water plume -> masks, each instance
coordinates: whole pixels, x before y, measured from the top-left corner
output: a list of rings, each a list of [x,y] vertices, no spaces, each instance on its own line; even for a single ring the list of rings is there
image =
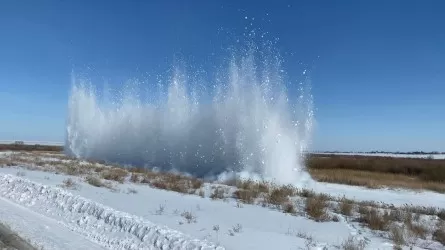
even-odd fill
[[[145,100],[139,96],[140,86],[135,88],[127,87],[122,95],[115,102],[104,90],[102,97],[91,82],[73,77],[68,109],[65,149],[67,153],[80,158],[90,158],[167,171],[178,171],[199,177],[214,178],[236,174],[251,177],[270,179],[280,183],[296,183],[305,178],[303,161],[304,153],[309,143],[313,116],[309,81],[301,82],[296,93],[289,95],[281,59],[276,53],[266,53],[252,45],[248,50],[233,55],[220,69],[213,81],[205,82],[196,80],[179,67],[175,68],[165,88],[149,87],[150,97]]]

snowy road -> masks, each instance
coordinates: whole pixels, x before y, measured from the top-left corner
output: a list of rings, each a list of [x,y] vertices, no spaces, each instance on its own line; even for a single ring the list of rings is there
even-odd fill
[[[154,249],[224,249],[204,240],[198,240],[164,226],[158,225],[134,215],[119,211],[83,197],[71,193],[59,188],[51,187],[22,178],[9,175],[0,174],[0,218],[4,218],[6,224],[11,225],[11,229],[26,238],[30,240],[31,244],[46,249],[105,249]]]
[[[12,230],[24,238],[29,240],[36,248],[43,247],[47,250],[54,249],[89,249],[94,250],[105,249],[100,246],[69,230],[57,221],[32,211],[25,207],[15,204],[10,201],[0,197],[0,217],[4,223],[10,226]]]

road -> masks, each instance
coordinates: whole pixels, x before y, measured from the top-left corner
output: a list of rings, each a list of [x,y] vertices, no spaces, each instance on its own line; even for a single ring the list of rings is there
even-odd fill
[[[21,238],[18,234],[12,231],[9,227],[4,224],[0,224],[0,249],[7,250],[36,250],[34,247],[25,240]]]
[[[3,225],[0,224],[0,241],[5,245],[14,247],[21,250],[30,250],[39,249],[52,250],[50,249],[58,250],[63,249],[68,250],[73,249],[84,249],[95,250],[104,249],[99,245],[88,240],[75,232],[71,231],[59,222],[53,219],[37,213],[22,206],[14,203],[4,198],[0,197],[0,220]],[[22,240],[20,237],[33,240],[29,244],[26,240]]]

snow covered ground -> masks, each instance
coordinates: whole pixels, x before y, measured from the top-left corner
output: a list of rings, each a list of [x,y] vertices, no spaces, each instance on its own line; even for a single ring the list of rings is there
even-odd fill
[[[316,222],[303,214],[291,215],[271,208],[258,205],[240,204],[233,198],[222,200],[213,200],[208,197],[216,184],[204,184],[205,197],[182,194],[175,192],[152,188],[147,185],[125,182],[123,184],[115,183],[115,189],[93,186],[86,183],[82,177],[39,171],[32,171],[18,166],[0,167],[0,216],[12,229],[37,246],[46,249],[264,249],[341,249],[341,245],[350,237],[356,242],[366,242],[366,249],[392,249],[395,243],[382,231],[373,231],[347,216],[329,211],[329,213],[338,217],[338,221]],[[417,192],[401,190],[380,190],[334,184],[320,183],[309,180],[305,183],[305,188],[339,197],[343,196],[359,201],[375,201],[400,206],[407,204],[445,208],[445,195],[431,192]],[[415,249],[444,249],[443,245],[431,240],[430,235],[427,239],[414,238],[410,244]],[[435,216],[423,216],[423,223],[429,227],[434,227],[436,220]],[[70,188],[60,186],[69,177],[76,183]],[[298,210],[302,210],[304,199],[294,198]],[[47,161],[55,160],[48,155]]]

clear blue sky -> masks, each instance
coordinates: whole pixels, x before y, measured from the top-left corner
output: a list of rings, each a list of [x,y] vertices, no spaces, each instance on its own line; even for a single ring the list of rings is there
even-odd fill
[[[248,22],[244,17],[254,18],[255,26],[269,32],[270,37],[279,37],[278,47],[286,59],[286,71],[300,74],[302,67],[310,68],[317,121],[313,148],[323,150],[445,150],[445,2],[440,0],[420,1],[359,1],[149,1],[24,1],[2,0],[0,7],[0,140],[16,139],[52,141],[63,141],[64,127],[71,72],[75,70],[86,71],[90,77],[116,84],[133,77],[143,77],[147,74],[162,73],[172,65],[175,55],[179,53],[192,63],[203,65],[214,63],[211,56],[241,37]]]

